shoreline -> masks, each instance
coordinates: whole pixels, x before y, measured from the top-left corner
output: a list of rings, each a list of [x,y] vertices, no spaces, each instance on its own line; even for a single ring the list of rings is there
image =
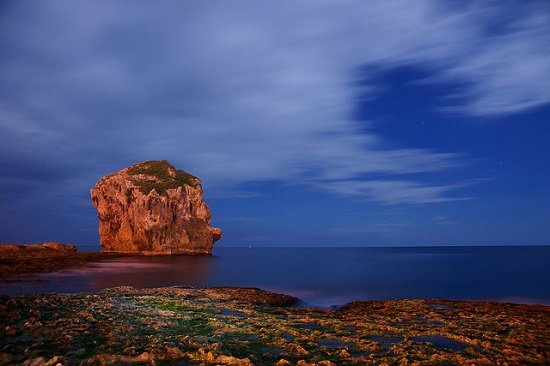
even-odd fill
[[[52,242],[41,244],[0,244],[0,286],[4,285],[8,286],[22,282],[32,283],[36,281],[45,283],[49,281],[42,279],[37,275],[60,272],[69,269],[79,269],[95,263],[107,263],[123,258],[172,257],[215,257],[215,255],[189,253],[185,254],[181,253],[169,255],[164,253],[140,253],[93,251],[77,251],[74,245]],[[367,300],[391,301],[407,299],[445,299],[453,301],[493,302],[533,305],[550,306],[547,301],[535,298],[463,298],[441,297],[398,297],[386,299],[371,298]],[[333,303],[311,303],[304,299],[302,307],[312,307],[326,309],[342,306],[346,303],[356,300],[367,301],[359,297],[349,297]],[[12,292],[8,290],[6,294],[12,295],[30,293],[46,293],[60,290],[53,289],[49,291],[18,291]],[[100,289],[71,289],[70,292],[80,292],[85,291],[92,292],[100,290]],[[286,292],[285,290],[275,287],[268,290]],[[126,283],[118,283],[107,287],[126,285]],[[221,283],[217,284],[231,286],[231,283]],[[209,286],[209,284],[199,284],[195,286]],[[12,250],[15,246],[20,250]],[[173,283],[166,286],[180,284]],[[300,293],[294,295],[300,297]],[[152,287],[146,285],[142,287]]]
[[[120,258],[143,257],[184,256],[212,256],[208,253],[187,252],[169,253],[141,252],[125,252],[99,251],[79,252],[74,245],[51,242],[52,243],[34,244],[0,244],[0,284],[10,282],[23,281],[32,275],[36,274],[56,272],[70,268],[78,268],[90,263],[101,262]]]
[[[24,364],[43,365],[109,365],[123,363],[177,365],[347,365],[411,363],[426,364],[541,364],[550,362],[550,309],[548,305],[525,304],[491,301],[480,301],[407,299],[371,301],[353,301],[339,307],[329,308],[311,307],[294,297],[253,288],[233,287],[191,287],[175,286],[139,289],[125,286],[87,292],[63,293],[57,292],[16,295],[0,295],[0,329],[4,335],[0,340],[0,365]],[[51,272],[124,257],[140,257],[134,253],[80,252],[47,248],[35,245],[17,252],[0,251],[0,282],[24,281],[34,274]]]
[[[0,244],[0,283],[17,281],[22,280],[31,275],[35,274],[55,272],[68,268],[76,268],[90,263],[125,257],[130,257],[130,255],[119,253],[93,252],[78,252],[69,245],[60,244],[69,248],[55,249],[35,244],[26,245]]]
[[[324,309],[291,307],[299,299],[289,296],[252,288],[228,287],[195,288],[175,286],[143,289],[117,287],[96,292],[67,294],[57,293],[8,296],[0,294],[0,326],[6,336],[0,338],[0,364],[21,364],[32,361],[37,365],[109,365],[122,363],[180,365],[343,365],[358,365],[374,363],[463,364],[541,364],[550,361],[550,307],[541,305],[527,305],[493,302],[435,300],[417,300],[355,301],[336,309]]]

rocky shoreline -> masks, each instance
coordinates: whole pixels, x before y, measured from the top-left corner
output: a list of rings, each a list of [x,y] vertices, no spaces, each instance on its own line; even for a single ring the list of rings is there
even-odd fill
[[[16,296],[0,296],[0,365],[109,365],[132,364],[177,365],[341,365],[389,364],[444,365],[544,364],[550,362],[550,306],[500,303],[434,300],[407,300],[354,302],[334,310],[288,307],[298,300],[290,296],[254,289],[228,287],[214,288],[171,287],[151,289],[120,287],[93,293],[59,294],[36,294]]]
[[[0,244],[0,283],[5,282],[9,282],[21,280],[30,275],[38,273],[55,272],[66,268],[82,266],[88,263],[128,256],[128,254],[118,253],[94,252],[77,252],[76,246],[69,244],[64,244],[56,242],[49,242],[41,244]]]
[[[0,244],[0,283],[13,282],[28,280],[28,276],[35,274],[43,273],[54,272],[73,267],[80,267],[89,263],[98,262],[125,257],[160,256],[168,256],[179,255],[192,256],[209,255],[192,252],[180,252],[176,253],[164,252],[152,252],[148,251],[138,252],[117,252],[113,251],[91,252],[78,252],[76,246],[69,244],[64,244],[56,242],[50,242],[41,244]]]
[[[484,302],[433,300],[409,300],[352,302],[338,309],[327,310],[293,307],[299,300],[293,297],[256,289],[229,287],[203,288],[171,287],[148,289],[118,287],[94,293],[63,294],[59,293],[12,296],[0,295],[0,365],[109,365],[132,364],[178,365],[343,365],[388,364],[443,365],[550,364],[550,306]],[[74,246],[57,243],[45,243],[41,245],[0,245],[0,281],[15,281],[32,273],[56,271],[68,267],[125,256],[119,253],[78,253]]]

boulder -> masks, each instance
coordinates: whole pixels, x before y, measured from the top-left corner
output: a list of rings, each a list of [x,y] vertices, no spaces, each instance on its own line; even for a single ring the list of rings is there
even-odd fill
[[[58,242],[47,242],[42,244],[42,247],[65,252],[76,252],[78,248],[74,245],[70,244],[65,244]]]
[[[175,168],[167,160],[157,161],[153,160],[138,163],[102,178],[97,183],[91,190],[91,196],[94,206],[98,212],[100,243],[104,250],[110,252],[132,252],[144,254],[210,254],[215,241],[221,239],[222,229],[210,227],[211,213],[203,198],[203,192],[201,182],[197,177]]]

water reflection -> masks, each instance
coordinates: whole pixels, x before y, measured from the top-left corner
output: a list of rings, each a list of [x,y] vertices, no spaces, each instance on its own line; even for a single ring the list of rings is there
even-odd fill
[[[90,284],[92,288],[97,289],[129,285],[140,288],[178,285],[197,286],[202,286],[209,281],[211,274],[211,267],[217,258],[206,256],[176,256],[174,257],[151,257],[122,259],[114,265],[125,267],[107,275],[95,275],[90,277]],[[109,267],[108,263],[105,267]]]
[[[204,286],[210,282],[211,268],[217,258],[208,256],[164,256],[160,257],[131,257],[88,264],[82,267],[66,269],[58,272],[41,274],[29,277],[22,281],[4,284],[0,286],[0,293],[13,295],[26,293],[49,292],[77,292],[96,291],[106,288],[121,286],[131,286],[139,288],[180,285],[191,286]]]
[[[40,292],[61,292],[94,291],[115,286],[155,287],[176,285],[191,286],[232,286],[255,287],[296,296],[300,298],[308,305],[328,307],[356,300],[379,300],[403,298],[432,298],[478,300],[493,300],[550,304],[550,247],[452,247],[448,248],[216,248],[213,256],[199,256],[133,257],[98,263],[81,268],[32,277],[30,281],[0,285],[0,293],[9,294]]]

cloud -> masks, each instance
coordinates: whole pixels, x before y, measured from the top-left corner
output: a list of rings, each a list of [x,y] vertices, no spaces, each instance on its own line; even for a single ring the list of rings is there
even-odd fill
[[[323,188],[327,189],[339,195],[355,197],[365,197],[369,200],[389,205],[394,204],[414,204],[437,203],[467,200],[472,199],[472,197],[454,197],[448,196],[448,192],[463,188],[466,184],[432,185],[420,184],[416,182],[408,181],[370,180],[368,181],[334,181],[323,184]]]
[[[459,187],[455,182],[438,186],[412,177],[415,173],[435,174],[462,166],[465,157],[458,153],[397,147],[352,119],[353,103],[359,93],[376,96],[377,90],[367,84],[356,88],[356,72],[367,64],[388,69],[405,65],[420,65],[431,70],[431,82],[463,82],[464,92],[453,107],[466,115],[491,116],[533,108],[550,102],[549,36],[547,5],[537,2],[526,5],[505,2],[459,5],[449,10],[447,3],[427,1],[333,2],[284,2],[262,3],[240,2],[98,2],[56,1],[32,4],[17,1],[4,3],[0,19],[0,127],[4,133],[1,147],[3,162],[50,167],[53,176],[86,191],[100,175],[139,160],[166,158],[203,178],[211,196],[235,196],[246,182],[273,181],[311,185],[338,194],[362,197],[386,204],[446,202],[459,199],[448,194]],[[501,31],[490,30],[494,14],[504,17],[502,9],[517,15],[512,26]]]
[[[439,225],[457,225],[461,223],[458,221],[448,219],[446,216],[437,216],[432,219]]]
[[[457,105],[456,109],[468,114],[480,116],[494,116],[523,111],[546,104],[550,102],[550,89],[547,82],[550,78],[550,4],[541,2],[526,3],[523,7],[502,6],[498,3],[492,3],[492,6],[473,6],[467,13],[467,19],[478,31],[470,52],[443,71],[439,78],[466,83],[466,88],[462,96],[467,102],[463,105]]]

